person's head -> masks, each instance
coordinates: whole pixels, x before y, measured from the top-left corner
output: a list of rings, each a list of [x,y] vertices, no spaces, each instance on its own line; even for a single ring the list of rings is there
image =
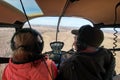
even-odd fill
[[[71,33],[75,35],[77,37],[75,42],[74,43],[76,47],[75,47],[77,51],[79,51],[87,49],[88,45],[89,46],[97,48],[100,46],[104,39],[104,35],[102,31],[99,29],[92,27],[89,25],[83,25],[85,26],[81,26],[79,30],[72,30],[72,32]]]
[[[31,55],[32,56],[36,55],[41,54],[41,53],[43,49],[44,42],[42,37],[40,33],[33,29],[29,28],[24,28],[20,30],[16,32],[15,32],[11,40],[11,48],[13,52],[13,58],[22,59],[20,60],[24,59],[28,59]]]

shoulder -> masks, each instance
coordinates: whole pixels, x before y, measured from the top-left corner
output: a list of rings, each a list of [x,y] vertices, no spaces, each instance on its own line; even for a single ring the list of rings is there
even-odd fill
[[[73,67],[77,59],[77,56],[79,55],[75,54],[70,57],[70,58],[65,61],[60,65],[60,69],[68,70],[68,69],[72,68],[72,65]]]
[[[48,58],[46,60],[47,65],[51,67],[52,67],[57,70],[57,66],[56,66],[55,62]]]
[[[99,51],[103,51],[107,53],[112,53],[109,49],[102,47],[98,48]]]
[[[112,52],[108,49],[104,48],[101,48],[101,53],[103,53],[105,61],[108,62],[112,64],[112,63],[115,64],[115,57]]]
[[[110,50],[106,48],[101,47],[97,49],[99,50],[95,53],[100,53],[98,55],[111,56],[113,56],[113,54]]]

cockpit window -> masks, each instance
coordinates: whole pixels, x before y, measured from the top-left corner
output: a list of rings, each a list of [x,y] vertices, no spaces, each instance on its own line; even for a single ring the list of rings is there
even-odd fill
[[[25,9],[27,15],[41,14],[43,14],[43,12],[42,11],[36,3],[35,0],[29,0],[31,1],[26,0],[22,0],[23,5]],[[18,9],[23,12],[22,6],[20,0],[3,0],[6,2]]]
[[[50,43],[54,41],[56,41],[56,34],[58,23],[58,21],[59,17],[40,17],[38,18],[32,19],[29,21],[31,25],[32,29],[33,28],[40,32],[43,36],[44,41],[45,43],[43,53],[51,50]],[[74,35],[71,34],[71,30],[74,29],[78,29],[80,26],[89,24],[92,25],[93,25],[92,22],[86,19],[79,17],[62,17],[61,21],[60,22],[60,23],[58,30],[59,28],[58,32],[59,31],[57,36],[57,40],[63,42],[64,42],[64,46],[62,50],[68,51],[68,50],[72,48],[72,44],[74,39],[73,38]],[[27,27],[31,27],[28,25],[28,22],[26,22],[26,23],[23,27],[23,28]]]
[[[0,52],[0,57],[10,57],[12,53],[10,46],[11,42],[11,39],[15,31],[15,29],[13,28],[0,28],[0,50],[1,54]]]
[[[57,37],[58,41],[61,41],[65,43],[64,48],[63,46],[63,50],[67,51],[68,50],[72,47],[73,37],[74,35],[71,34],[71,30],[74,29],[79,29],[80,26],[84,25],[88,25],[88,24],[93,26],[93,24],[90,20],[79,17],[62,17],[59,27],[59,32]],[[30,20],[31,27],[36,29],[41,32],[44,38],[45,42],[45,49],[46,47],[48,51],[51,50],[50,45],[49,47],[50,42],[55,41],[56,39],[56,33],[57,25],[59,17],[39,17],[41,18],[37,18]],[[101,28],[101,29],[104,33],[104,40],[101,46],[102,46],[109,49],[113,48],[116,44],[118,49],[118,47],[120,47],[119,43],[120,41],[119,35],[120,36],[119,30],[118,33],[115,35],[114,34],[115,32],[113,28]],[[23,26],[25,27],[29,27],[28,23],[26,22],[27,23]],[[114,45],[115,40],[114,40],[116,36],[117,35],[116,41],[117,41]],[[120,29],[116,29],[118,30]]]
[[[115,28],[103,28],[102,30],[104,33],[104,40],[102,46],[104,46],[104,47],[109,49],[115,47],[115,48],[119,48],[120,47],[119,43],[120,45],[120,29],[116,28],[116,32],[114,29]]]

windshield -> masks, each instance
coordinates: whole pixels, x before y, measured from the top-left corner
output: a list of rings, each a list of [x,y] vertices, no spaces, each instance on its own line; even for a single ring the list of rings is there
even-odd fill
[[[59,27],[57,39],[59,40],[57,41],[61,41],[65,43],[64,48],[63,46],[63,50],[67,51],[72,48],[72,44],[74,39],[73,40],[74,35],[71,34],[71,30],[74,29],[79,29],[79,27],[81,27],[83,25],[88,25],[88,24],[93,26],[92,22],[89,20],[79,17],[62,17]],[[48,48],[46,49],[48,50],[44,49],[44,52],[51,50],[50,45],[49,46],[50,42],[56,41],[56,34],[58,23],[58,21],[59,17],[41,17],[39,18],[38,18],[30,20],[30,25],[31,23],[32,28],[34,28],[39,31],[41,31],[39,32],[43,35],[45,42],[45,48]],[[114,35],[115,32],[113,28],[103,28],[101,29],[104,33],[104,40],[101,46],[105,46],[104,47],[109,49],[114,47],[112,46],[115,45],[113,46],[117,45],[117,47],[120,47],[119,43],[120,39],[119,37],[120,33],[119,32]],[[25,23],[24,27],[29,27],[27,21],[26,24]],[[116,44],[114,39],[117,35],[117,41]],[[120,30],[118,29],[117,29],[118,31]]]

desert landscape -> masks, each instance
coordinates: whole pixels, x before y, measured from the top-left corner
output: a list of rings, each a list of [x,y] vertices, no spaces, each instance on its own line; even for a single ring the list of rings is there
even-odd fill
[[[0,28],[0,57],[10,57],[12,53],[11,49],[10,48],[10,41],[13,34],[15,32],[14,28],[10,29],[12,28]],[[43,53],[49,51],[51,51],[50,44],[50,42],[52,42],[56,40],[56,27],[51,27],[53,26],[47,27],[49,26],[45,27],[47,26],[33,26],[33,28],[34,28],[42,34],[44,41],[44,48]],[[60,41],[64,42],[64,46],[62,50],[65,51],[67,51],[71,49],[72,48],[72,44],[74,39],[73,38],[74,35],[71,34],[71,30],[74,28],[60,27],[58,35],[58,41]],[[114,45],[113,44],[114,40],[112,39],[116,36],[113,35],[114,31],[104,31],[104,37],[105,35],[104,41],[101,46],[104,46],[106,48],[113,48]],[[118,75],[120,72],[120,51],[117,51],[115,52],[116,56],[115,54],[116,62],[116,68],[115,68]],[[4,69],[6,65],[7,64],[0,64],[0,80],[1,80],[1,76]],[[117,47],[119,47],[120,49],[120,34],[118,31],[117,36],[118,36],[117,39]]]

